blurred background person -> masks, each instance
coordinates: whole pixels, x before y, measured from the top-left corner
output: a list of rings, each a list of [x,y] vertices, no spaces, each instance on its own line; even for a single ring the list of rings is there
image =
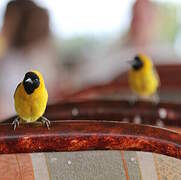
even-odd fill
[[[149,0],[137,0],[133,6],[132,11],[132,18],[130,27],[129,34],[128,42],[134,46],[144,46],[153,43],[155,30],[156,24],[157,12],[157,8],[154,3]]]
[[[95,53],[98,53],[88,57],[91,59],[88,63],[86,71],[91,70],[95,72],[91,74],[87,74],[87,82],[91,81],[92,82],[105,82],[110,81],[121,74],[128,70],[129,66],[126,62],[134,57],[138,53],[143,53],[153,58],[153,63],[159,64],[162,63],[179,63],[181,58],[177,55],[180,50],[180,29],[180,16],[179,14],[180,6],[171,2],[165,3],[160,2],[157,0],[153,1],[149,0],[134,0],[130,6],[130,14],[125,15],[124,17],[120,17],[120,21],[125,17],[129,23],[127,23],[127,28],[121,26],[119,28],[119,33],[111,34],[112,38],[104,36],[104,42],[105,46],[101,46],[104,47]],[[179,50],[176,50],[176,46]],[[179,42],[175,45],[175,44],[176,42]]]
[[[0,89],[0,117],[1,119],[10,115],[14,114],[13,101],[13,94],[16,87],[17,83],[22,81],[22,78],[25,73],[31,70],[38,70],[44,75],[50,98],[56,95],[56,91],[59,87],[61,77],[59,77],[57,66],[57,58],[55,49],[53,45],[52,39],[49,26],[49,16],[47,10],[39,6],[35,2],[28,0],[13,0],[8,3],[5,11],[2,29],[1,28],[0,45],[0,53],[4,54],[0,56],[0,80],[1,84]]]

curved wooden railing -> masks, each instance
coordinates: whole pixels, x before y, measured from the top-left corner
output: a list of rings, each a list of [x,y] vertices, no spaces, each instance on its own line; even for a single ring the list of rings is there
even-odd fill
[[[29,124],[22,124],[14,131],[10,124],[0,124],[0,153],[25,153],[40,152],[69,151],[92,150],[102,150],[106,149],[113,150],[131,150],[153,152],[162,154],[170,156],[181,159],[181,134],[168,130],[150,126],[138,125],[134,124],[122,123],[114,121],[97,121],[93,120],[77,121],[68,120],[64,121],[52,121],[50,130],[43,126],[39,123]]]

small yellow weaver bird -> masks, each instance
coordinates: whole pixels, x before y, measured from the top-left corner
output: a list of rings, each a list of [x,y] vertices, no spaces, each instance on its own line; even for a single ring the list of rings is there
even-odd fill
[[[138,97],[144,99],[148,99],[150,98],[155,101],[154,102],[158,103],[159,102],[159,98],[157,94],[157,90],[160,84],[159,76],[158,75],[150,58],[145,55],[141,54],[137,54],[139,55],[135,56],[133,61],[131,61],[131,69],[129,70],[128,77],[130,86],[132,90]]]
[[[12,125],[14,126],[14,130],[17,128],[15,127],[20,125],[19,124],[20,120],[27,123],[34,122],[41,118],[41,120],[47,127],[49,130],[50,122],[47,118],[43,117],[46,107],[48,98],[48,94],[44,83],[43,77],[40,72],[36,71],[32,71],[26,73],[22,82],[18,84],[18,85],[15,91],[14,96],[15,109],[18,115],[18,117],[13,121]]]

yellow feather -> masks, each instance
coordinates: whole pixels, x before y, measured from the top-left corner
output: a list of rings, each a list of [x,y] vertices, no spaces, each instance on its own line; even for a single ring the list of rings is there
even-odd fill
[[[14,95],[15,109],[17,113],[21,119],[27,122],[33,122],[37,120],[44,114],[46,107],[48,98],[48,94],[45,86],[43,78],[40,72],[36,71],[31,71],[33,72],[39,77],[40,83],[39,87],[37,89],[36,88],[32,94],[27,94],[27,92],[25,90],[22,82],[18,85]]]
[[[140,54],[138,55],[139,59],[143,62],[143,67],[137,70],[131,69],[130,70],[128,74],[129,78],[129,83],[131,88],[138,96],[143,97],[149,97],[156,93],[159,85],[159,77],[150,59],[146,56],[142,54]]]

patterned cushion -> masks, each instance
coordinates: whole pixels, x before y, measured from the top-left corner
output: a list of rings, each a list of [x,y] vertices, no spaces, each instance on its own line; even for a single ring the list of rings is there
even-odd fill
[[[85,151],[83,152],[71,152],[49,153],[16,154],[4,155],[0,155],[0,179],[5,180],[21,180],[19,179],[28,180],[90,180],[121,180],[131,179],[138,180],[142,179],[151,180],[158,179],[181,180],[181,160],[161,155],[150,153],[141,152],[125,151]]]

